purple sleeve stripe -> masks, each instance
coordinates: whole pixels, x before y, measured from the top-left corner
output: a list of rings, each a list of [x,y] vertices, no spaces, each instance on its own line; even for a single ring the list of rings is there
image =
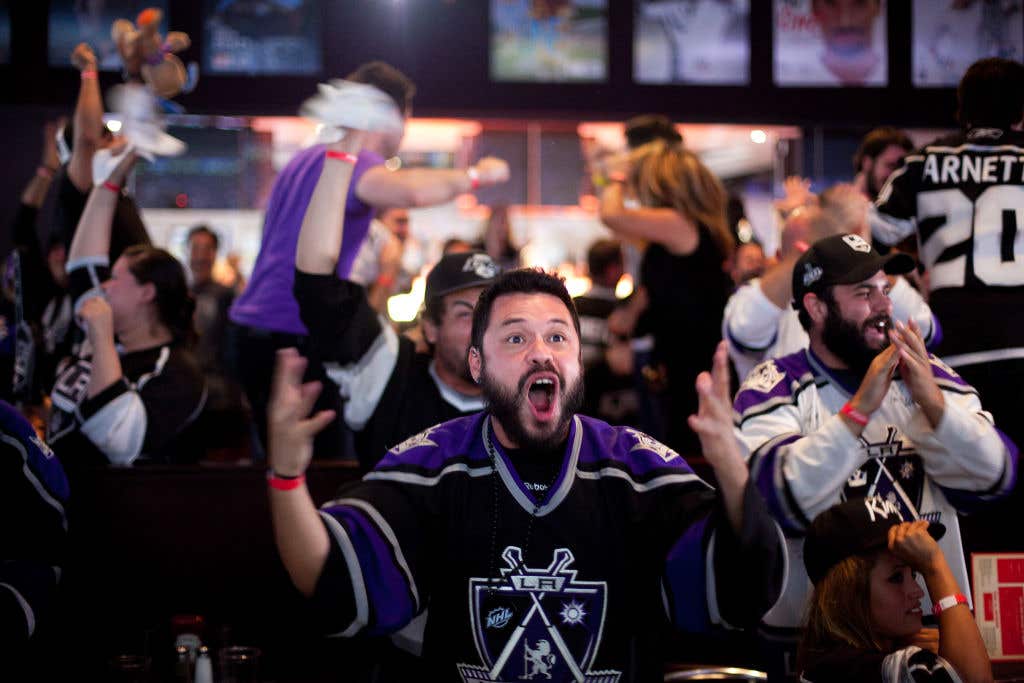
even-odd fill
[[[356,552],[366,588],[367,600],[371,608],[366,634],[377,635],[392,633],[400,629],[411,620],[415,613],[413,595],[408,581],[398,565],[392,546],[385,540],[377,527],[362,512],[347,505],[340,505],[324,511],[335,517],[344,527]]]
[[[708,519],[704,518],[690,526],[670,550],[666,558],[665,569],[665,585],[667,590],[669,605],[669,616],[676,627],[689,632],[707,632],[710,626],[710,616],[708,612],[706,592],[707,582],[704,546],[708,523]]]
[[[944,338],[943,329],[939,320],[933,313],[932,318],[932,329],[930,337],[925,340],[927,349],[930,350],[938,347]]]
[[[1006,448],[1007,455],[1002,473],[997,482],[990,488],[984,491],[969,491],[944,487],[940,487],[949,502],[960,512],[969,514],[977,511],[987,504],[1004,498],[1011,493],[1016,483],[1019,454],[1017,446],[1000,430],[996,429]]]
[[[939,363],[933,362],[931,364],[933,375],[937,381],[948,383],[951,389],[955,391],[959,390],[962,394],[965,387],[973,392],[977,393],[970,385],[958,375],[949,371],[945,366]]]
[[[809,523],[799,506],[782,471],[782,460],[780,450],[803,437],[795,433],[781,435],[765,443],[752,454],[749,463],[751,475],[771,514],[778,522],[787,536],[802,535]]]
[[[756,407],[769,403],[788,402],[792,400],[792,389],[788,380],[784,378],[777,383],[767,392],[749,388],[741,389],[736,396],[734,407],[741,415]],[[754,376],[757,371],[756,366],[748,377]]]

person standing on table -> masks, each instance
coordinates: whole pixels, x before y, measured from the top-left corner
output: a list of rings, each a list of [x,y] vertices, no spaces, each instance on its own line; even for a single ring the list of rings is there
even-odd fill
[[[431,427],[391,449],[377,467],[318,512],[304,483],[314,435],[335,417],[331,411],[310,414],[320,386],[301,382],[306,361],[293,349],[279,351],[269,416],[270,498],[277,547],[294,583],[320,613],[326,631],[343,635],[395,633],[428,608],[423,645],[424,675],[433,680],[491,681],[538,675],[560,680],[643,678],[662,675],[656,636],[668,618],[683,628],[703,629],[718,621],[739,626],[755,622],[777,597],[784,571],[783,539],[751,483],[732,428],[725,349],[716,354],[713,373],[699,378],[700,413],[690,419],[722,486],[718,495],[698,478],[676,453],[642,433],[576,415],[582,391],[578,317],[562,280],[537,270],[517,270],[503,274],[481,296],[473,312],[470,369],[488,401],[489,410]],[[343,220],[332,199],[353,174],[349,155],[358,136],[351,136],[332,149],[305,220]],[[333,268],[333,259],[321,259],[318,270]]]
[[[344,93],[339,100],[321,96],[314,110],[306,112],[321,120],[331,132],[338,126],[371,129],[358,156],[346,200],[340,209],[345,212],[347,231],[334,259],[337,277],[347,278],[377,208],[439,205],[475,188],[505,182],[509,176],[506,162],[486,157],[467,169],[412,169],[388,170],[382,162],[397,153],[411,109],[415,86],[403,73],[381,61],[360,65],[346,80],[375,87],[384,93],[391,106],[357,110],[347,107]],[[294,257],[302,218],[322,171],[325,146],[315,145],[298,153],[276,178],[266,210],[261,248],[247,287],[232,306],[231,352],[236,374],[250,401],[261,441],[265,442],[265,417],[275,350],[290,346],[304,347],[308,330],[300,319],[299,308],[292,294],[294,275]],[[323,393],[324,406],[340,410],[335,391]],[[339,449],[340,434],[320,437],[329,449]],[[321,381],[327,381],[326,375],[317,375]]]
[[[976,388],[996,420],[1018,444],[1024,442],[1024,349],[1024,318],[1012,313],[1024,309],[1024,166],[1021,161],[1024,150],[1024,64],[994,57],[976,62],[964,74],[957,91],[961,132],[938,140],[905,157],[903,166],[892,174],[878,196],[871,221],[875,240],[891,246],[916,233],[930,280],[929,302],[946,333],[934,352]]]
[[[747,447],[751,475],[787,534],[792,565],[784,598],[764,619],[768,629],[785,637],[801,625],[810,585],[798,562],[807,526],[822,511],[844,499],[880,495],[909,520],[923,519],[944,524],[948,530],[940,545],[960,585],[968,583],[957,513],[974,510],[1008,493],[1015,481],[1018,449],[994,425],[974,389],[935,356],[928,354],[916,323],[893,322],[887,274],[898,274],[914,268],[913,258],[897,252],[883,257],[858,235],[839,234],[818,241],[797,260],[792,275],[793,304],[810,338],[808,347],[789,355],[766,361],[753,369],[741,386],[734,402],[739,433]]]
[[[959,584],[937,542],[945,532],[943,524],[904,520],[898,507],[878,496],[847,501],[823,512],[811,523],[804,545],[804,567],[815,585],[799,655],[800,680],[809,683],[861,683],[868,680],[884,683],[988,683],[993,680],[988,654],[964,594],[968,587]],[[938,640],[927,644],[919,641],[924,611],[919,600],[926,594],[915,578],[922,577],[938,621]]]

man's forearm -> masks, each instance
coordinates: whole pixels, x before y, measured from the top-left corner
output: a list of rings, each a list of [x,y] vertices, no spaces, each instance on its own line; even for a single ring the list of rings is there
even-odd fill
[[[784,257],[778,264],[767,269],[761,279],[761,288],[766,297],[779,308],[784,309],[788,308],[792,299],[792,273],[799,254]]]
[[[348,161],[328,156],[324,160],[324,166],[303,219],[296,250],[296,267],[303,272],[322,275],[334,272],[341,248],[343,235],[343,221],[348,189],[353,171],[353,164]]]
[[[382,167],[377,167],[368,171],[361,177],[357,186],[357,194],[362,201],[376,207],[411,207],[436,205],[450,201],[460,194],[466,193],[473,189],[473,182],[468,172],[463,169],[412,169],[389,171]]]
[[[90,334],[90,340],[93,346],[92,367],[87,393],[88,398],[92,398],[122,378],[123,374],[119,356],[112,336],[94,340]]]
[[[104,186],[93,187],[88,198],[70,247],[68,255],[69,261],[91,256],[105,256],[109,254],[112,224],[117,202],[118,194]]]
[[[304,483],[297,488],[285,491],[270,488],[270,504],[275,540],[281,559],[295,586],[307,597],[312,597],[330,551],[330,542],[326,529]]]
[[[69,177],[79,190],[86,192],[93,182],[91,167],[93,153],[100,143],[104,127],[103,116],[104,108],[98,78],[94,77],[82,77],[74,115],[74,138],[72,142],[72,158],[68,169]],[[96,64],[90,70],[95,74]]]

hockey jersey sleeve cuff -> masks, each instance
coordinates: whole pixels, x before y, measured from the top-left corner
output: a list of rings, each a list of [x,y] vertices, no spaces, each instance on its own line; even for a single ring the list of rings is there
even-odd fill
[[[742,528],[737,532],[728,521],[723,510],[717,513],[714,550],[712,558],[715,587],[713,595],[709,589],[709,599],[713,597],[722,621],[732,626],[743,627],[756,624],[777,602],[786,583],[788,570],[785,536],[770,514],[762,497],[750,479],[743,492]]]
[[[79,410],[79,417],[83,423],[93,416],[106,405],[129,390],[127,383],[123,377],[117,380],[94,396],[85,398],[80,405]]]
[[[334,275],[311,274],[296,269],[293,293],[299,305],[301,319],[309,331],[309,341],[314,352],[321,361],[345,364],[357,361],[368,351],[382,330],[376,312],[369,304],[363,287],[349,280],[343,280]]]
[[[755,279],[739,288],[732,296],[726,308],[724,326],[727,337],[732,344],[742,351],[749,352],[763,351],[772,345],[777,337],[779,318],[785,311],[776,306],[764,293],[761,288],[759,279]]]

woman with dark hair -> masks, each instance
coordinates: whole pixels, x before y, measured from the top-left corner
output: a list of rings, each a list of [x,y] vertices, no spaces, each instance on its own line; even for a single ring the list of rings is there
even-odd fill
[[[188,347],[195,341],[192,319],[194,308],[182,265],[166,251],[147,245],[130,246],[109,268],[110,233],[117,197],[138,157],[129,149],[121,157],[108,178],[98,179],[89,196],[69,251],[67,269],[75,313],[85,335],[75,354],[61,364],[51,396],[53,407],[48,427],[48,441],[70,470],[76,465],[101,462],[126,466],[138,462],[195,462],[202,453],[196,425],[206,401],[206,383]]]
[[[989,659],[966,598],[962,593],[936,541],[946,531],[943,525],[925,521],[903,522],[897,507],[878,497],[847,501],[831,508],[814,519],[804,543],[804,563],[815,586],[798,658],[802,681],[809,683],[834,683],[876,681],[884,683],[921,683],[928,681],[951,683],[982,683],[993,681]],[[938,622],[937,649],[933,633],[922,629],[921,599],[926,594],[916,579],[922,577]]]
[[[697,401],[692,389],[692,378],[703,370],[704,360],[713,354],[721,337],[721,324],[724,306],[734,286],[722,266],[734,250],[734,239],[726,217],[728,195],[718,178],[692,153],[679,144],[659,140],[640,147],[631,154],[629,168],[610,173],[601,200],[601,220],[621,237],[647,243],[640,269],[642,290],[631,307],[637,318],[645,302],[644,322],[654,339],[654,359],[664,366],[665,393],[663,423],[668,426],[664,434],[653,434],[684,455],[699,453],[699,441],[682,418],[697,411]],[[640,206],[628,206],[630,197]]]

